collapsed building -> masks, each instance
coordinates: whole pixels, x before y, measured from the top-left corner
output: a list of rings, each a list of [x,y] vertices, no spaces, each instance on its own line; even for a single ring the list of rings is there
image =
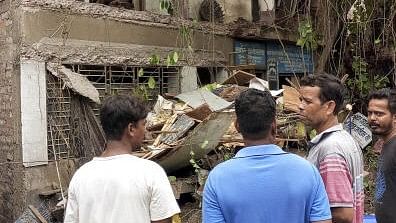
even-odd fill
[[[268,28],[276,19],[274,1],[217,1],[198,0],[166,1],[169,6],[159,6],[162,1],[136,0],[131,1],[53,0],[0,0],[0,175],[0,222],[9,222],[18,218],[29,205],[38,206],[40,202],[39,195],[44,196],[52,191],[63,191],[77,167],[101,152],[104,141],[102,133],[95,117],[99,101],[108,95],[125,93],[143,95],[146,99],[155,101],[158,95],[174,95],[193,91],[204,85],[215,82],[222,83],[237,69],[248,71],[261,78],[268,80],[272,89],[278,89],[282,83],[286,83],[285,78],[311,72],[313,68],[312,55],[295,46],[296,36],[287,31]],[[155,81],[155,86],[149,87],[151,79]]]

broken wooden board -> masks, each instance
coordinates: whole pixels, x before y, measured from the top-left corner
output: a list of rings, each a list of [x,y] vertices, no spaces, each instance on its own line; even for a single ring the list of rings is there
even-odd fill
[[[299,108],[300,100],[300,94],[297,89],[294,88],[289,86],[283,85],[282,88],[284,89],[283,93],[284,109],[299,113],[300,112]]]
[[[212,112],[209,107],[206,103],[191,111],[186,113],[186,115],[194,119],[196,119],[202,121],[206,119]]]
[[[250,80],[256,77],[256,76],[247,72],[239,70],[237,70],[226,80],[222,83],[222,85],[231,84],[236,84],[241,86],[246,85],[248,84]]]
[[[191,165],[189,161],[191,160],[190,152],[193,151],[195,155],[194,154],[194,159],[198,160],[204,157],[204,156],[218,145],[220,140],[229,127],[234,118],[234,112],[221,112],[217,113],[212,113],[208,119],[198,124],[186,137],[184,143],[180,145],[180,148],[177,148],[170,151],[165,155],[160,158],[157,161],[168,173]]]
[[[164,133],[160,141],[168,145],[172,144],[174,142],[184,135],[195,123],[194,119],[193,119],[188,116],[184,114],[183,114],[179,116],[176,120],[167,130],[176,133]]]
[[[39,211],[39,210],[32,205],[27,206],[29,207],[29,208],[38,220],[42,223],[48,223],[48,222],[44,217]]]

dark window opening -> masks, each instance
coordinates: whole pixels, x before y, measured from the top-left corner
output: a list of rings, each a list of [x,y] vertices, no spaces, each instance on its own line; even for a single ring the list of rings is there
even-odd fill
[[[217,77],[218,73],[224,68],[218,67],[197,67],[197,75],[198,73],[197,80],[198,86],[200,87],[204,86],[208,84],[211,84],[217,81]]]
[[[215,82],[215,76],[214,69],[212,68],[203,67],[199,67],[198,69],[197,67],[198,78],[197,83],[198,81],[198,85],[201,87],[205,85],[210,84],[214,82]]]

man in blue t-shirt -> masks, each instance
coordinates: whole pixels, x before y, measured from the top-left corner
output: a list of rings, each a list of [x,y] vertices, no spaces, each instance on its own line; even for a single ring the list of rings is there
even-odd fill
[[[307,161],[296,155],[287,153],[275,145],[276,125],[275,117],[276,111],[276,103],[269,92],[252,89],[248,89],[240,94],[235,103],[236,115],[237,115],[236,128],[243,136],[246,147],[240,150],[234,158],[218,165],[210,173],[205,185],[203,196],[203,223],[220,223],[224,222],[231,223],[306,223],[310,222],[331,223],[331,215],[329,203],[322,179],[316,168]]]

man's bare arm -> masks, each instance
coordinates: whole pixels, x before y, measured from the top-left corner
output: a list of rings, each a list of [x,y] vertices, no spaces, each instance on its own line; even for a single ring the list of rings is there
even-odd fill
[[[340,207],[336,207],[338,208],[331,208],[332,215],[333,221],[335,223],[351,223],[353,222],[354,214],[354,209],[352,208]]]

